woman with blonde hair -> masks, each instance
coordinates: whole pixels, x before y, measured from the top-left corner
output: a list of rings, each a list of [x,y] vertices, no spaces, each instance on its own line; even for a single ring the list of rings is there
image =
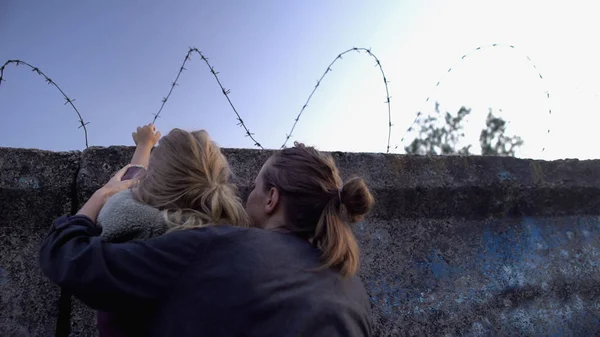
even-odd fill
[[[139,128],[132,134],[137,146],[131,162],[122,180],[134,179],[132,188],[120,192],[109,198],[98,214],[98,223],[102,229],[101,237],[110,242],[122,242],[134,239],[147,239],[170,231],[222,224],[245,227],[250,223],[238,196],[236,186],[229,182],[231,172],[228,162],[218,146],[211,140],[207,132],[203,130],[188,132],[181,129],[174,129],[159,141],[160,132],[156,130],[152,123]],[[158,141],[159,147],[153,147]]]
[[[137,146],[129,167],[122,180],[133,179],[133,186],[110,197],[98,214],[97,223],[102,229],[101,238],[108,242],[118,243],[138,239],[148,239],[172,231],[224,224],[245,227],[249,226],[249,220],[237,195],[236,187],[228,181],[231,173],[227,160],[205,130],[188,132],[180,129],[174,129],[159,141],[160,134],[152,123],[138,128],[132,135]],[[98,311],[97,318],[99,337],[112,337],[134,335],[136,331],[129,331],[139,323],[140,312],[106,312]],[[153,147],[158,141],[159,147]]]
[[[361,220],[372,208],[374,199],[362,178],[354,178],[343,183],[332,157],[298,143],[295,147],[276,152],[264,165],[257,177],[246,207],[255,228],[244,228],[225,225],[200,227],[175,231],[147,240],[114,244],[105,242],[96,236],[101,232],[94,222],[95,214],[106,196],[125,188],[128,184],[120,180],[124,169],[95,193],[75,216],[58,218],[40,252],[42,270],[52,280],[95,309],[144,312],[133,336],[190,336],[371,337],[370,301],[358,275],[360,251],[350,225]]]

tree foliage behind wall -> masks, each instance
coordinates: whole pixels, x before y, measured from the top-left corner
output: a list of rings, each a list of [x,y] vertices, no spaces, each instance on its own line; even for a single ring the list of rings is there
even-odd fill
[[[429,116],[418,121],[419,134],[405,149],[406,154],[427,155],[470,155],[472,145],[461,146],[460,141],[464,136],[463,120],[471,113],[471,109],[462,106],[455,115],[446,112],[442,115],[439,110],[439,103],[436,103],[435,110],[435,115]],[[479,139],[482,155],[510,156],[514,156],[516,150],[524,144],[523,140],[517,136],[507,136],[506,133],[507,122],[501,118],[494,115],[490,108],[486,121],[485,128],[481,131]]]

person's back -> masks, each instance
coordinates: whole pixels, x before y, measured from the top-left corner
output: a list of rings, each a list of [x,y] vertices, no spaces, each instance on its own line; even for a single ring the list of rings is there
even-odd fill
[[[337,271],[329,268],[320,270],[320,252],[307,241],[290,234],[276,233],[258,229],[245,229],[225,226],[193,230],[178,237],[182,246],[194,245],[198,242],[208,243],[207,247],[198,247],[199,257],[192,259],[188,268],[172,284],[172,288],[149,321],[148,334],[152,336],[314,336],[371,336],[369,318],[370,306],[364,286],[358,277],[343,278]]]
[[[45,275],[93,309],[115,312],[124,324],[125,336],[328,336],[371,337],[370,306],[364,287],[356,275],[359,269],[359,249],[350,225],[363,219],[372,207],[374,200],[363,180],[356,177],[343,182],[331,157],[297,143],[294,148],[286,149],[273,155],[259,172],[245,207],[256,228],[237,228],[219,220],[220,226],[203,226],[204,217],[215,212],[222,213],[223,207],[208,207],[208,199],[201,198],[197,209],[207,209],[199,218],[188,218],[184,224],[158,237],[121,243],[109,243],[99,237],[101,230],[94,221],[107,196],[127,185],[120,180],[124,171],[120,171],[102,188],[97,191],[75,216],[58,218],[40,250],[40,264]],[[220,184],[209,190],[217,197],[225,191]],[[147,204],[153,205],[157,196],[151,189],[141,195],[153,196]],[[148,175],[137,188],[138,192],[149,186]],[[176,184],[196,188],[194,184]],[[179,221],[180,212],[172,215]]]

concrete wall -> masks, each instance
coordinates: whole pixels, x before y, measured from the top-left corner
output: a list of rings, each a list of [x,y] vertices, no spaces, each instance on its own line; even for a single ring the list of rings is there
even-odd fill
[[[355,227],[362,249],[362,275],[373,304],[376,336],[424,335],[449,336],[529,335],[536,336],[600,336],[600,161],[556,161],[550,162],[491,157],[415,157],[391,155],[333,153],[344,176],[359,174],[368,181],[377,199],[376,207],[370,217]],[[93,313],[75,300],[59,299],[59,290],[43,278],[37,266],[37,249],[48,227],[57,216],[74,210],[117,169],[126,164],[133,153],[132,147],[90,148],[83,152],[56,153],[21,149],[0,149],[0,336],[95,336]],[[237,176],[236,180],[243,194],[247,195],[251,181],[271,152],[250,150],[225,150]]]

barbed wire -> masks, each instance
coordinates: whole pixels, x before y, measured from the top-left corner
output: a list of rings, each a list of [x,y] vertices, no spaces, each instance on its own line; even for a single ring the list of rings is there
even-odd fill
[[[60,87],[56,83],[37,67],[30,64],[21,60],[7,60],[0,68],[0,86],[4,80],[4,71],[6,66],[10,64],[14,64],[15,66],[24,65],[30,68],[34,72],[43,77],[47,83],[54,86],[62,95],[66,99],[65,105],[69,104],[75,111],[79,119],[79,124],[78,129],[83,128],[84,132],[86,148],[88,148],[88,134],[86,126],[89,122],[84,122],[81,114],[74,104],[75,99],[70,99]]]
[[[260,149],[264,149],[260,143],[254,138],[254,133],[250,132],[231,100],[229,96],[231,91],[224,88],[218,76],[219,72],[215,71],[214,67],[209,62],[207,57],[205,57],[201,51],[194,47],[190,47],[175,79],[171,84],[168,94],[163,98],[161,106],[158,111],[154,116],[153,122],[154,124],[162,111],[171,94],[179,79],[183,71],[186,70],[185,66],[188,61],[191,61],[190,55],[195,52],[200,55],[201,59],[205,62],[220,88],[234,112],[238,121],[237,125],[243,127],[247,136],[253,141],[255,146],[259,147]]]
[[[514,45],[506,44],[489,44],[491,45],[480,46],[474,49],[470,52],[465,54],[451,67],[441,76],[432,90],[435,91],[450,72],[454,69],[467,58],[471,55],[485,49],[500,47],[507,47],[513,50],[517,49]],[[415,118],[409,127],[404,133],[400,141],[402,145],[406,137],[407,133],[412,131],[413,127],[419,119],[422,114],[423,106],[429,102],[432,95],[429,95],[424,101]],[[528,55],[523,54],[527,59],[529,63],[537,73],[537,74],[543,83],[544,78],[536,65]],[[546,97],[548,101],[548,113],[550,117],[552,115],[552,111],[550,103],[550,92],[547,90],[545,90]],[[547,131],[548,135],[550,133],[550,129],[548,127]],[[543,147],[542,152],[545,152],[545,147]],[[395,149],[397,149],[399,145],[395,145]]]
[[[393,126],[391,116],[391,99],[388,86],[389,81],[386,76],[380,61],[378,57],[372,53],[370,48],[361,48],[353,47],[337,55],[334,59],[328,66],[317,82],[297,116],[281,148],[285,148],[293,133],[302,115],[308,106],[315,93],[328,73],[332,71],[332,66],[345,55],[351,52],[355,52],[359,53],[364,52],[376,60],[376,65],[380,70],[386,92],[386,99],[383,103],[387,104],[388,116],[388,140],[385,152],[390,153],[391,135]],[[191,53],[197,53],[206,64],[236,116],[238,123],[244,130],[246,134],[260,150],[265,148],[258,142],[241,117],[238,111],[234,105],[229,95],[231,91],[224,88],[218,76],[218,73],[210,63],[208,58],[198,49],[194,47],[190,47],[186,55],[174,81],[172,82],[168,94],[162,99],[162,103],[158,111],[154,114],[153,123],[160,117],[163,110],[182,74],[188,61],[191,61]],[[70,99],[57,84],[38,68],[26,62],[19,60],[8,60],[0,68],[0,85],[4,80],[4,71],[7,65],[11,64],[15,64],[15,66],[24,65],[28,67],[46,80],[46,82],[54,86],[63,96],[66,101],[64,105],[69,104],[75,111],[79,118],[79,127],[84,129],[86,148],[89,146],[88,141],[87,124],[83,119],[81,114],[74,104],[75,99]],[[508,47],[513,50],[517,48],[513,45],[501,44],[490,44],[492,45],[481,46],[476,48],[470,52],[463,55],[456,63],[445,72],[437,82],[433,89],[437,89],[449,73],[472,54],[485,49],[497,47]],[[408,132],[412,131],[414,126],[422,115],[422,109],[420,109],[412,123],[407,129],[401,139],[401,143],[403,143]],[[535,70],[542,82],[544,78],[536,65],[528,55],[524,55]],[[547,89],[545,92],[549,104],[548,111],[549,116],[553,115],[550,103],[550,93]],[[433,96],[429,95],[422,104],[427,104]],[[546,133],[551,133],[549,128]],[[545,146],[541,151],[545,151]],[[397,149],[398,145],[394,147]]]
[[[287,143],[292,136],[292,134],[301,116],[307,107],[314,94],[327,74],[332,71],[332,67],[337,61],[342,59],[342,56],[353,51],[360,53],[362,51],[374,58],[376,62],[376,66],[378,66],[381,72],[386,92],[386,101],[383,102],[388,105],[388,139],[386,152],[389,153],[390,148],[392,124],[391,117],[391,97],[389,94],[388,81],[380,61],[371,51],[371,49],[353,47],[339,54],[329,65],[321,77],[320,77],[308,98],[295,119],[290,132],[286,135],[286,139],[280,149],[284,149]]]

